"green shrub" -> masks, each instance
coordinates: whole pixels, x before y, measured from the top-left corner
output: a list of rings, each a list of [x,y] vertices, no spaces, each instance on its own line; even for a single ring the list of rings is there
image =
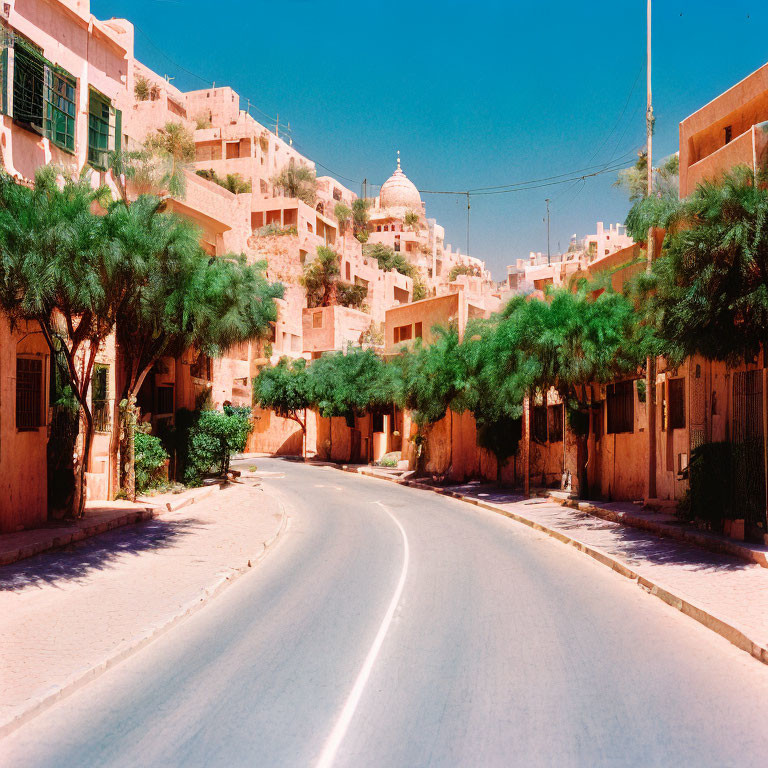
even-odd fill
[[[201,411],[188,430],[188,443],[183,478],[188,485],[200,485],[205,474],[225,475],[229,468],[231,454],[243,450],[252,427],[249,408],[241,408],[225,406],[224,411],[208,410]]]
[[[689,469],[690,489],[689,498],[683,506],[683,511],[687,511],[691,518],[704,522],[710,529],[718,531],[722,529],[723,520],[732,516],[731,509],[733,502],[733,452],[734,446],[727,442],[717,442],[700,445],[692,453]]]
[[[136,491],[140,493],[158,485],[165,480],[163,469],[168,458],[168,453],[164,450],[161,440],[157,437],[137,430],[134,437],[135,463],[135,479]]]

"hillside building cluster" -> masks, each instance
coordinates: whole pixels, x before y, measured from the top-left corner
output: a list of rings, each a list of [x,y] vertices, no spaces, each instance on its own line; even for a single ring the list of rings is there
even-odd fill
[[[227,86],[183,92],[134,57],[134,26],[126,19],[99,20],[90,14],[89,0],[12,0],[0,4],[1,150],[3,169],[21,183],[31,183],[39,167],[52,164],[78,172],[88,168],[94,185],[105,184],[118,196],[118,181],[109,167],[109,152],[142,146],[147,137],[179,124],[194,138],[194,160],[186,170],[186,194],[167,198],[167,208],[196,223],[204,249],[214,258],[233,251],[268,264],[268,278],[286,286],[269,341],[243,344],[212,360],[191,349],[176,358],[162,358],[147,378],[138,399],[142,419],[159,432],[172,425],[180,408],[192,409],[207,392],[215,405],[252,405],[252,383],[259,370],[285,356],[312,360],[327,352],[362,344],[389,355],[419,339],[428,344],[435,326],[456,323],[461,335],[472,317],[490,317],[513,293],[535,294],[607,273],[616,289],[639,270],[641,251],[620,225],[597,224],[595,234],[572,240],[566,252],[549,257],[536,252],[508,267],[506,280],[495,284],[483,262],[451,247],[397,157],[394,172],[366,204],[364,234],[337,212],[360,205],[357,193],[329,175],[315,176],[310,195],[292,194],[274,181],[288,168],[317,172],[314,163],[242,108],[240,95]],[[678,500],[687,488],[686,471],[692,449],[706,441],[734,439],[752,429],[765,442],[764,398],[768,390],[765,367],[746,362],[736,370],[698,358],[674,370],[659,359],[656,383],[657,455],[648,457],[646,399],[638,377],[591,387],[588,478],[589,494],[612,499],[647,499],[648,464],[655,462],[659,500]],[[46,478],[47,446],[56,415],[51,398],[51,358],[42,334],[32,325],[13,328],[0,316],[0,532],[44,524],[51,513]],[[768,64],[680,123],[680,195],[688,195],[700,180],[715,178],[741,162],[762,169],[768,145]],[[522,448],[502,473],[506,482],[578,491],[570,470],[577,462],[562,403],[550,392],[525,402]],[[392,450],[413,462],[410,415],[393,408],[389,414],[340,419],[307,418],[308,454],[349,462],[374,461]],[[87,479],[90,500],[115,498],[117,473],[109,457],[118,419],[115,398],[123,379],[112,338],[100,349],[90,395],[97,433]],[[434,428],[428,471],[453,480],[498,476],[494,458],[478,446],[472,416],[448,413]],[[358,302],[313,304],[301,280],[320,248],[330,248],[338,255],[339,279],[357,288]],[[249,451],[299,454],[303,436],[295,423],[255,407]],[[373,254],[379,246],[403,258],[408,270],[384,269]]]
[[[183,92],[134,57],[134,25],[126,19],[99,20],[90,13],[90,0],[13,0],[0,4],[0,75],[3,84],[0,135],[3,169],[21,183],[31,184],[38,168],[51,164],[76,174],[87,168],[94,187],[106,183],[117,200],[119,189],[108,162],[112,151],[139,149],[150,135],[166,131],[169,124],[181,125],[194,139],[195,159],[185,171],[186,193],[168,198],[165,208],[191,220],[199,228],[202,247],[213,257],[244,252],[250,261],[267,260],[269,278],[286,286],[270,342],[246,344],[210,360],[191,349],[178,358],[163,358],[148,376],[137,401],[142,416],[157,432],[171,425],[179,408],[192,408],[207,391],[215,406],[252,404],[252,380],[262,365],[276,362],[283,355],[308,358],[363,342],[384,350],[387,311],[413,303],[414,275],[418,274],[428,298],[451,293],[491,313],[501,301],[484,263],[448,246],[443,228],[429,217],[417,189],[399,166],[382,185],[378,196],[369,202],[369,242],[387,245],[415,268],[412,276],[382,269],[334,212],[339,203],[351,209],[358,195],[330,176],[317,176],[310,200],[290,196],[273,182],[287,166],[316,170],[314,163],[242,108],[240,96],[228,86]],[[51,355],[40,331],[33,326],[13,328],[0,317],[0,532],[43,524],[50,513],[46,479],[46,450],[55,414],[50,395]],[[110,462],[110,445],[118,424],[115,394],[122,389],[113,338],[99,350],[90,398],[97,430],[88,475],[89,499],[113,499],[117,472]],[[365,289],[359,305],[309,307],[301,279],[305,266],[315,258],[318,246],[330,247],[339,255],[341,279]],[[451,270],[460,264],[467,273],[451,283]],[[238,180],[233,190],[218,182],[230,175]],[[143,190],[128,187],[132,196]]]

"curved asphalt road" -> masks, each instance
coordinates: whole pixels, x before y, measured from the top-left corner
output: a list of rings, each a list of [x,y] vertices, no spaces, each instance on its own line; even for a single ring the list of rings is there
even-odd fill
[[[291,516],[286,536],[263,562],[204,609],[148,647],[0,742],[0,765],[17,767],[162,766],[324,766],[410,768],[437,766],[766,766],[768,751],[768,668],[585,556],[510,520],[445,497],[337,471],[277,460],[258,459],[259,469],[285,472],[285,478],[266,478],[265,485],[282,495]]]

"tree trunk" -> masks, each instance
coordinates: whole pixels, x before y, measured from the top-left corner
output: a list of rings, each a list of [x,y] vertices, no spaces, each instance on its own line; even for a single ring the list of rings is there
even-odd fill
[[[87,484],[86,473],[89,467],[90,455],[93,437],[93,419],[89,409],[81,403],[81,421],[83,428],[82,450],[79,464],[76,468],[75,489],[73,500],[73,516],[77,519],[84,517],[87,498]]]
[[[126,451],[125,462],[126,466],[125,481],[125,491],[127,498],[134,503],[136,499],[135,474],[135,456],[136,398],[134,394],[129,394],[125,411],[126,447]]]

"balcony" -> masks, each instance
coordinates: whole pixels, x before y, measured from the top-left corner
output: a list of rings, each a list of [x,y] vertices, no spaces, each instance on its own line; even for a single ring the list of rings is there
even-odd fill
[[[680,194],[685,197],[691,194],[699,184],[706,180],[715,180],[736,166],[743,164],[753,168],[757,156],[756,152],[761,142],[764,148],[766,134],[762,125],[754,126],[715,151],[689,166],[685,175],[681,174],[681,185]]]

